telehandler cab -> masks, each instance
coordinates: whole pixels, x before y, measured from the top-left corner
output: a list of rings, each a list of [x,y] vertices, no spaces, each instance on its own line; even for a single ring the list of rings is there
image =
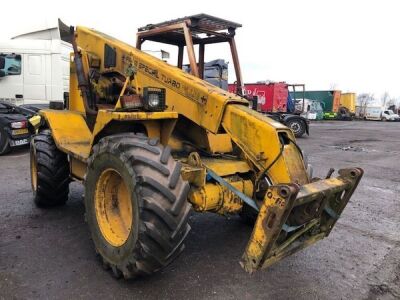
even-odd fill
[[[300,149],[291,130],[281,124],[250,109],[247,100],[235,94],[229,93],[181,70],[184,44],[188,51],[193,73],[197,72],[193,43],[199,43],[202,50],[205,44],[223,40],[229,41],[233,55],[237,57],[233,34],[238,24],[202,14],[168,22],[168,26],[174,33],[180,53],[178,67],[174,67],[138,49],[92,29],[81,27],[65,29],[64,37],[72,42],[74,51],[71,55],[70,97],[64,108],[42,110],[40,114],[45,121],[31,143],[31,179],[35,203],[42,208],[64,204],[68,199],[70,179],[81,181],[85,189],[85,214],[96,250],[106,268],[110,268],[115,276],[129,278],[144,274],[150,274],[166,266],[178,256],[184,248],[184,241],[189,231],[188,216],[192,207],[197,212],[214,212],[221,215],[238,214],[255,225],[240,263],[243,268],[250,273],[270,265],[289,255],[328,236],[361,179],[363,172],[360,168],[341,169],[338,177],[316,178],[310,178]],[[138,46],[145,38],[146,30],[139,31]],[[239,64],[236,59],[239,88],[242,83]],[[159,25],[153,25],[148,31],[162,31]]]

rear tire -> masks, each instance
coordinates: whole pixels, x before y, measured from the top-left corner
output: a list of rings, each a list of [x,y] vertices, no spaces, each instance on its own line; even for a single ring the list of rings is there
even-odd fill
[[[103,138],[94,147],[88,162],[88,170],[85,182],[85,197],[86,217],[97,252],[102,260],[103,266],[107,269],[111,269],[115,277],[133,278],[139,275],[151,274],[163,268],[173,261],[184,249],[184,241],[190,229],[188,218],[191,206],[187,200],[190,185],[180,177],[181,163],[174,160],[171,155],[169,146],[163,147],[158,140],[132,134],[125,133],[120,135],[114,135]]]
[[[49,130],[45,130],[31,138],[30,157],[31,183],[34,197],[34,201],[37,206],[44,208],[57,206],[65,204],[68,199],[70,178],[69,165],[67,155],[59,150],[57,148]]]
[[[306,126],[302,120],[291,120],[287,122],[287,127],[289,127],[293,132],[296,138],[302,137],[305,134],[306,130]]]
[[[11,149],[9,141],[9,138],[7,134],[3,128],[0,128],[0,155],[3,155],[9,153]]]

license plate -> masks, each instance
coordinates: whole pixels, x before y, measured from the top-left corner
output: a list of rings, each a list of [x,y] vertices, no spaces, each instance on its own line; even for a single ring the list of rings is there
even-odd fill
[[[12,135],[19,135],[26,134],[28,133],[28,129],[24,128],[26,129],[20,129],[12,130]]]
[[[15,140],[14,142],[14,145],[17,146],[25,145],[29,143],[28,139],[23,139],[19,140]]]

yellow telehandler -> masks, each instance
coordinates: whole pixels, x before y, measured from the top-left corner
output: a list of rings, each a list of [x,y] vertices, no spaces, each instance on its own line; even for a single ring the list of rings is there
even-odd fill
[[[268,266],[291,254],[328,236],[361,179],[363,172],[360,168],[341,169],[337,177],[332,177],[330,171],[325,179],[311,178],[299,147],[291,130],[283,125],[250,109],[246,99],[216,87],[201,79],[204,65],[204,46],[212,43],[229,42],[236,70],[239,95],[242,84],[234,37],[238,24],[203,14],[148,26],[138,32],[138,43],[136,48],[95,30],[84,27],[63,27],[62,37],[72,43],[74,51],[71,55],[69,100],[63,105],[52,104],[51,108],[40,112],[44,121],[31,143],[31,179],[35,203],[41,207],[50,207],[64,204],[68,200],[70,180],[83,182],[85,190],[85,215],[95,247],[105,267],[111,269],[115,276],[129,278],[158,271],[174,260],[184,250],[184,241],[189,231],[188,216],[192,208],[197,212],[212,212],[222,215],[238,214],[255,226],[239,264],[249,273]],[[161,42],[173,43],[178,46],[178,68],[139,50],[142,43],[151,39]],[[186,46],[192,74],[182,71],[183,50]],[[200,59],[196,61],[194,43],[199,45]]]

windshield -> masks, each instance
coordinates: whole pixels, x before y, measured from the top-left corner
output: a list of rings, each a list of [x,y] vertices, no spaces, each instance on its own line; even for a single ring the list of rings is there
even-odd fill
[[[0,54],[0,56],[5,58],[4,70],[3,68],[2,70],[4,71],[5,75],[5,76],[12,75],[20,75],[21,73],[21,55],[11,54]]]
[[[317,111],[321,111],[323,110],[320,102],[318,101],[312,101],[312,110]]]

